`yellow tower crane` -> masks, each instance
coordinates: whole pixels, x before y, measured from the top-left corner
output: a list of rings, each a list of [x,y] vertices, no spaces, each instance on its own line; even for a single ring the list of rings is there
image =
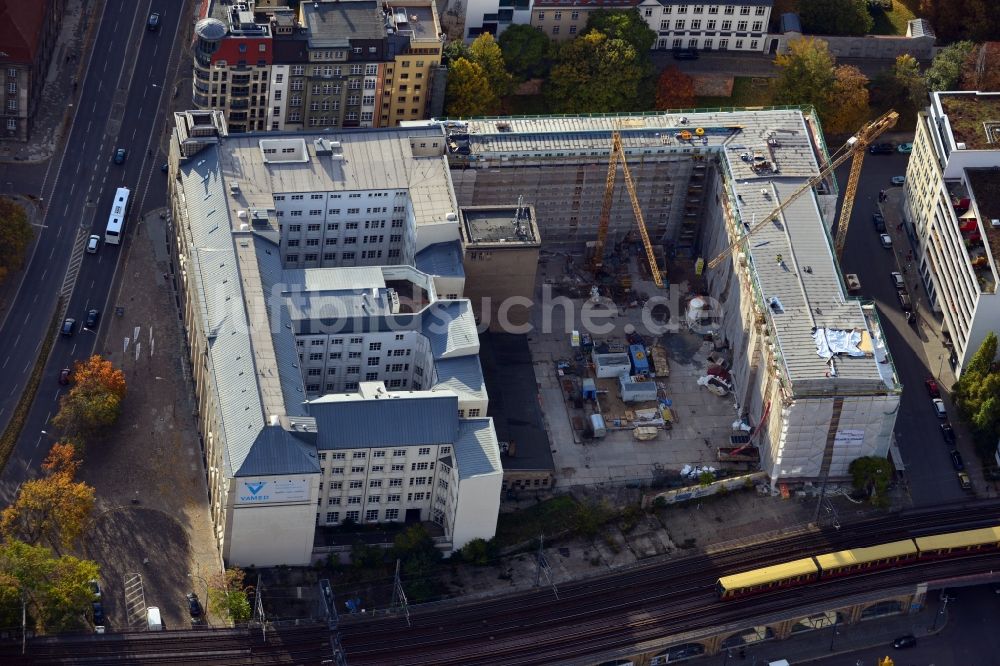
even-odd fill
[[[657,287],[663,288],[664,284],[657,264],[652,244],[647,231],[634,184],[626,159],[619,131],[615,130],[612,135],[612,143],[609,159],[605,193],[603,199],[597,238],[592,261],[592,268],[595,273],[601,269],[603,262],[618,164],[620,161],[624,178],[637,224],[645,250],[653,280]]]
[[[817,175],[795,191],[771,212],[758,221],[708,263],[708,268],[715,268],[738,247],[747,241],[751,235],[764,226],[777,219],[784,209],[793,203],[799,196],[812,189],[825,179],[839,166],[848,159],[853,157],[850,174],[845,191],[834,243],[835,251],[838,261],[842,255],[866,149],[882,133],[895,125],[898,119],[898,113],[890,110],[875,120],[863,126],[859,132],[848,140],[830,159]]]

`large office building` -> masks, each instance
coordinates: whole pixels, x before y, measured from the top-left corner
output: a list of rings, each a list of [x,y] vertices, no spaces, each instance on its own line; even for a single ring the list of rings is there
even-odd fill
[[[596,237],[612,133],[618,130],[652,238],[678,254],[713,256],[751,225],[784,202],[828,160],[821,130],[814,115],[794,110],[759,110],[724,113],[655,113],[631,116],[506,118],[446,122],[452,180],[461,206],[513,205],[518,197],[533,206],[540,236],[546,244],[579,251]],[[736,399],[742,416],[754,427],[764,469],[775,484],[849,478],[848,466],[856,457],[887,454],[902,390],[874,307],[848,297],[828,233],[837,202],[834,183],[825,183],[792,202],[775,225],[760,230],[747,246],[707,274],[711,295],[722,303],[722,324],[715,334],[718,346],[730,349]],[[622,239],[635,227],[625,188],[619,177],[609,234],[611,239]]]
[[[478,356],[479,343],[471,304],[464,297],[459,228],[440,127],[345,133],[248,133],[230,136],[220,110],[176,113],[170,151],[171,248],[194,378],[215,534],[225,562],[238,565],[309,564],[316,530],[326,526],[420,521],[431,525],[443,550],[457,549],[474,538],[492,538],[496,525],[502,481],[500,454]],[[442,275],[425,272],[414,266],[430,267]]]
[[[305,129],[396,126],[402,121],[425,118],[439,110],[444,82],[441,72],[442,42],[435,5],[431,0],[414,0],[401,7],[369,0],[301,2],[296,9],[268,0],[229,3],[209,0],[196,27],[193,101],[196,108],[222,110],[230,133]]]
[[[953,364],[958,375],[977,350],[988,332],[1000,330],[1000,297],[997,292],[1000,251],[1000,93],[964,92],[937,92],[932,94],[929,110],[919,115],[915,137],[906,175],[904,216],[915,241],[920,274],[934,309],[943,316],[944,330],[951,335],[954,345]]]

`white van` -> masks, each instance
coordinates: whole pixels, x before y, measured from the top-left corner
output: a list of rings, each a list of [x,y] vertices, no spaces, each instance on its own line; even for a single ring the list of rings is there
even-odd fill
[[[160,611],[158,607],[147,607],[147,629],[150,631],[162,631],[164,628],[161,619]]]

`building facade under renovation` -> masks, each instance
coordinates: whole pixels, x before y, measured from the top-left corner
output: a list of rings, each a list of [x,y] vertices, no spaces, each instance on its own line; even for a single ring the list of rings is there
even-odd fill
[[[453,180],[460,205],[509,205],[518,196],[534,206],[544,242],[578,249],[596,238],[612,133],[619,131],[650,236],[669,250],[668,255],[713,257],[786,200],[817,173],[829,157],[814,115],[794,109],[592,117],[501,118],[445,123]],[[848,297],[828,232],[836,204],[835,182],[825,182],[791,203],[775,224],[762,229],[728,260],[706,274],[710,294],[720,303],[721,319],[715,344],[730,349],[734,387],[742,418],[754,429],[755,444],[760,447],[763,467],[775,483],[847,478],[849,462],[862,455],[886,456],[902,391],[874,307]],[[609,238],[624,238],[636,227],[625,184],[616,179]]]

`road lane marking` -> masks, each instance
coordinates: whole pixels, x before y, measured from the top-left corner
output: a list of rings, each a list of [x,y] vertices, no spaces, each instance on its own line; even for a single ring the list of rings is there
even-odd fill
[[[46,416],[45,421],[44,420],[43,424],[48,424],[49,420],[51,417],[51,411],[49,411]]]
[[[57,389],[56,391],[53,399],[54,401],[58,401],[60,396],[61,391]]]
[[[36,442],[35,448],[37,449],[39,446],[43,436],[41,435],[40,434]]]
[[[38,298],[38,293],[36,293],[33,300],[33,304],[37,302]]]
[[[30,318],[30,311],[26,316],[24,320],[24,321],[25,326],[28,322]]]
[[[13,346],[16,347],[21,336],[19,333],[16,339]]]
[[[72,195],[75,189],[75,181],[71,186],[69,192],[69,193],[72,197]]]
[[[9,355],[5,360],[2,367],[0,367],[0,369],[6,368],[7,365],[10,359]]]
[[[30,366],[31,365],[31,361],[29,360],[26,364],[24,369],[22,370],[22,374],[25,374]]]
[[[69,204],[67,203],[68,204],[64,207],[64,211],[63,215],[64,217],[68,217],[69,209]]]
[[[76,343],[74,343],[72,348],[71,351],[71,356],[75,355],[76,345]]]
[[[46,269],[43,273],[40,279],[43,281],[47,273],[47,267]]]
[[[56,249],[56,247],[54,244],[50,253],[50,259],[52,258]]]

